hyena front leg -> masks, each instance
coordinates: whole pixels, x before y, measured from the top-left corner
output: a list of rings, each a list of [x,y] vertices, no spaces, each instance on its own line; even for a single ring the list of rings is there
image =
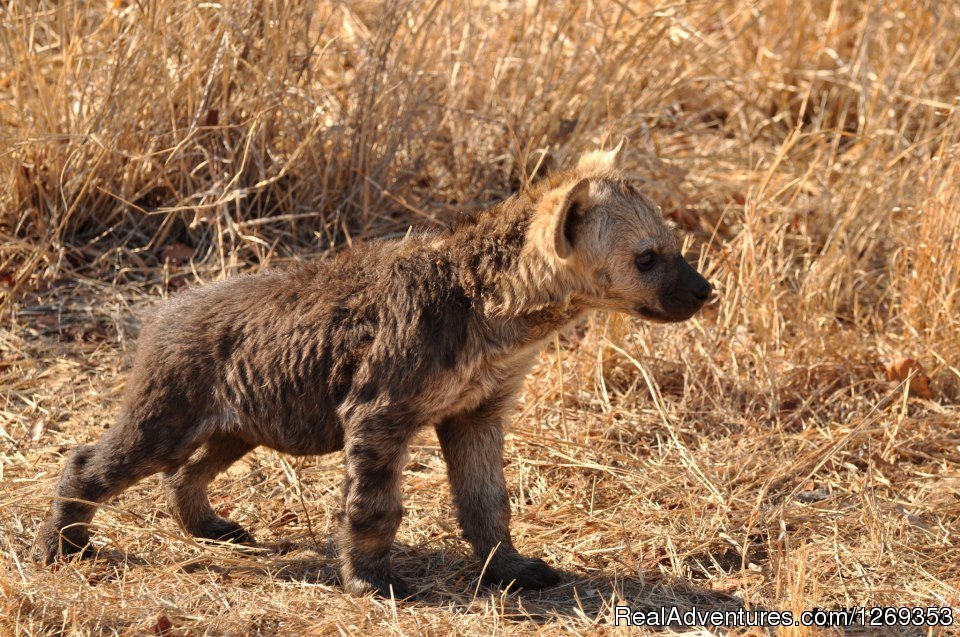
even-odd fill
[[[408,429],[378,418],[367,419],[358,426],[350,428],[345,440],[344,457],[346,468],[338,543],[343,584],[347,591],[356,594],[364,594],[372,591],[386,597],[404,598],[411,594],[409,587],[393,573],[390,563],[389,553],[403,514],[401,494],[401,474],[407,455]]]
[[[503,470],[503,409],[500,403],[494,402],[467,413],[444,420],[437,428],[438,437],[448,468],[448,473],[459,522],[465,538],[472,544],[478,558],[485,562],[489,559],[484,575],[484,582],[526,589],[541,589],[555,584],[559,579],[558,573],[541,560],[520,555],[513,545],[509,533],[510,510]]]

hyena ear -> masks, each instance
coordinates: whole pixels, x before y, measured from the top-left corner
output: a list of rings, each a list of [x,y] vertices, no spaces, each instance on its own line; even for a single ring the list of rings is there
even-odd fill
[[[621,139],[620,143],[613,149],[608,151],[597,150],[584,154],[580,159],[578,163],[578,170],[585,172],[599,172],[615,170],[622,168],[624,153],[625,139]]]
[[[576,226],[589,199],[590,184],[588,179],[582,179],[558,195],[554,200],[556,202],[550,216],[552,223],[551,231],[549,235],[552,239],[552,249],[560,259],[568,259],[573,252],[573,245]]]

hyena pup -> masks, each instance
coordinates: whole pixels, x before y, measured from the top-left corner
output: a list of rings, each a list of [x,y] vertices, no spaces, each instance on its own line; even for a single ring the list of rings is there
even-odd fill
[[[485,569],[484,581],[535,590],[555,584],[559,574],[540,559],[522,556],[511,542],[509,499],[502,468],[504,428],[524,378],[543,342],[593,308],[617,311],[659,322],[683,321],[698,311],[711,295],[711,285],[682,258],[678,242],[655,207],[619,170],[619,150],[586,154],[576,168],[546,177],[535,185],[447,231],[426,231],[395,240],[370,241],[343,252],[285,270],[236,277],[188,291],[164,303],[143,329],[117,420],[95,445],[75,448],[57,485],[53,506],[37,538],[46,562],[88,547],[88,527],[97,506],[147,476],[160,471],[170,511],[185,531],[198,537],[252,543],[253,536],[236,523],[215,514],[207,498],[207,483],[259,444],[294,456],[344,450],[345,476],[337,541],[343,586],[350,592],[406,596],[410,591],[391,569],[389,553],[402,516],[401,479],[409,440],[420,427],[434,426],[445,459],[459,524]]]

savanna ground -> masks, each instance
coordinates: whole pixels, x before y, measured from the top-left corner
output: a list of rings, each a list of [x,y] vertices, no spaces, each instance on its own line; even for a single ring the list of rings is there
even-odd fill
[[[607,634],[615,605],[805,610],[816,606],[960,606],[960,214],[960,4],[933,0],[705,0],[697,2],[484,2],[200,3],[178,0],[46,3],[17,0],[0,5],[0,552],[0,633],[21,635],[126,634]],[[97,438],[112,420],[143,311],[178,289],[405,230],[412,224],[441,225],[525,187],[537,175],[625,137],[628,169],[689,239],[689,255],[718,287],[719,300],[692,322],[664,327],[598,314],[542,352],[517,411],[507,454],[517,544],[566,571],[564,585],[535,595],[484,589],[453,520],[439,447],[430,431],[418,437],[405,481],[407,513],[396,545],[396,565],[423,593],[418,602],[347,597],[338,589],[329,540],[339,495],[340,457],[294,459],[261,449],[214,483],[213,504],[255,532],[264,547],[250,553],[191,541],[168,518],[155,477],[113,502],[95,520],[100,559],[43,570],[31,560],[31,542],[68,449]],[[903,358],[917,359],[931,379],[929,389],[888,379],[884,367]],[[793,627],[781,635],[839,634]],[[925,634],[917,628],[849,632]]]

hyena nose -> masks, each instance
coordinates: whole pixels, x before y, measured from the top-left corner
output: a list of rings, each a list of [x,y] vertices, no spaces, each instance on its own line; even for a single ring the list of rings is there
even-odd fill
[[[713,290],[711,284],[681,257],[678,257],[678,265],[680,276],[680,282],[682,286],[693,298],[697,302],[702,304],[708,300]]]
[[[701,280],[697,282],[696,287],[691,291],[696,299],[701,302],[706,302],[711,296],[713,289],[709,282],[701,277]]]

